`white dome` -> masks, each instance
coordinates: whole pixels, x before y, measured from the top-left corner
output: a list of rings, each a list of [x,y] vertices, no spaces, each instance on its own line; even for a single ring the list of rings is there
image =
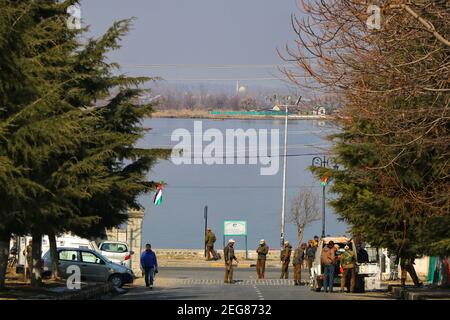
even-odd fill
[[[243,93],[246,92],[247,88],[246,90],[246,87],[242,86],[240,87],[239,88],[239,93]]]

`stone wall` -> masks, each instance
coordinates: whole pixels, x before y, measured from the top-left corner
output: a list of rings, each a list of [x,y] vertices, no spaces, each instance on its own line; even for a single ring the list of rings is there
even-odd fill
[[[142,226],[144,214],[144,210],[133,210],[129,209],[128,214],[129,218],[125,228],[121,229],[117,227],[107,231],[107,239],[114,241],[122,241],[128,243],[131,249],[134,253],[131,259],[131,265],[133,272],[137,275],[141,275],[140,264],[140,255],[142,251],[141,241],[142,237]]]
[[[204,249],[159,249],[155,248],[154,250],[159,260],[184,260],[201,261],[205,260]],[[267,258],[269,260],[278,261],[280,257],[280,250],[274,249],[269,251]],[[235,250],[235,254],[239,260],[245,260],[245,250]],[[257,258],[256,250],[248,250],[248,260],[256,260]],[[218,252],[223,259],[223,249],[218,250]]]

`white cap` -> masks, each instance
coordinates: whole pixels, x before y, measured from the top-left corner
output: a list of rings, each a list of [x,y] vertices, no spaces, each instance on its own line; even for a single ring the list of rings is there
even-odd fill
[[[260,240],[260,244],[265,243],[265,241],[266,240],[262,239]]]
[[[289,243],[289,241],[285,241],[285,243],[283,244],[288,245]]]
[[[228,243],[235,243],[235,240],[234,239],[230,239],[229,238]]]

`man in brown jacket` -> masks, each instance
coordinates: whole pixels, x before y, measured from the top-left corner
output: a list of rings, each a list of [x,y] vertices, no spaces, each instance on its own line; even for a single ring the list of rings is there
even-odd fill
[[[207,250],[207,261],[211,260],[211,257],[215,258],[214,245],[215,241],[216,243],[216,237],[214,233],[212,232],[211,228],[207,228],[207,233],[205,237],[205,242]]]
[[[238,260],[236,257],[234,253],[234,245],[235,241],[231,238],[228,242],[228,244],[224,249],[225,270],[225,274],[224,283],[233,283],[233,260],[235,260],[238,264]]]
[[[324,272],[324,278],[323,285],[326,293],[328,291],[333,292],[334,277],[336,262],[336,252],[337,250],[335,246],[333,241],[330,240],[326,246],[322,250],[321,261],[323,266]]]
[[[289,241],[285,241],[284,246],[284,248],[281,252],[280,258],[282,262],[282,267],[280,279],[288,279],[288,272],[291,254],[292,250],[292,246],[289,243]]]
[[[257,259],[256,268],[258,279],[264,279],[265,271],[266,257],[268,253],[269,249],[267,245],[266,244],[264,239],[260,239],[260,244],[257,250],[256,251],[258,255]]]

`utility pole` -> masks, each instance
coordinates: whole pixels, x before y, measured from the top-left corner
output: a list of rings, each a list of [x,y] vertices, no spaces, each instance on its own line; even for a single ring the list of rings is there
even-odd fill
[[[297,101],[295,105],[290,105],[291,99],[291,95],[283,99],[287,101],[284,105],[279,105],[279,107],[285,107],[285,119],[284,142],[284,148],[283,171],[283,178],[282,197],[281,220],[280,240],[280,244],[281,250],[283,249],[285,240],[285,222],[286,200],[286,183],[287,161],[287,154],[288,132],[288,110],[289,106],[298,106],[301,100],[301,96]],[[274,97],[276,101],[276,94]]]
[[[284,150],[283,171],[283,179],[282,198],[281,219],[281,237],[280,242],[281,248],[283,248],[285,239],[285,233],[284,235],[285,227],[285,216],[286,194],[286,181],[287,159],[287,153],[288,131],[288,106],[286,103],[285,116],[285,121],[284,142]]]

